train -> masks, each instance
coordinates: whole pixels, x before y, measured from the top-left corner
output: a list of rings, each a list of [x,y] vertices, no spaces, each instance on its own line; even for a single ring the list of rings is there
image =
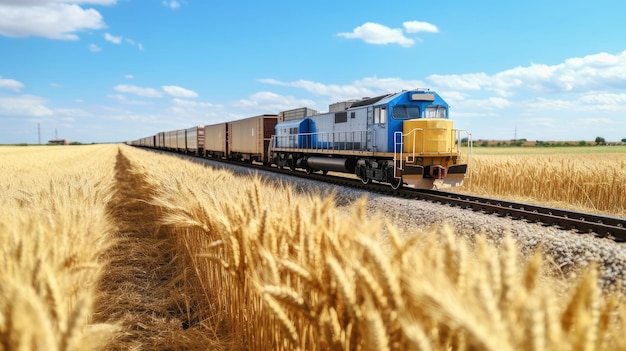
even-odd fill
[[[173,151],[208,158],[219,158],[251,163],[261,163],[265,166],[324,173],[333,172],[352,174],[360,179],[363,184],[374,182],[389,184],[394,190],[403,187],[427,189],[461,186],[468,171],[471,155],[471,132],[454,128],[453,120],[449,118],[449,105],[437,92],[426,89],[416,89],[334,103],[329,106],[328,112],[321,112],[305,107],[210,125],[201,125],[179,130],[160,132],[154,135],[127,142],[129,145]]]

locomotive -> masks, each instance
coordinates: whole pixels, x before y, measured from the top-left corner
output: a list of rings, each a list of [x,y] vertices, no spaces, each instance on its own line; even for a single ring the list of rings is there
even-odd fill
[[[322,113],[309,108],[301,108],[281,112],[277,115],[264,115],[231,122],[161,133],[130,143],[132,144],[195,154],[202,157],[218,157],[250,162],[255,161],[293,170],[301,169],[307,172],[336,172],[353,174],[366,185],[374,181],[389,184],[394,190],[403,186],[425,189],[460,186],[467,172],[472,143],[470,132],[455,129],[449,115],[449,105],[434,91],[419,89],[335,103],[330,105],[328,112]],[[468,139],[468,153],[462,153],[462,135]]]
[[[452,120],[448,118],[449,105],[435,92],[424,90],[413,90],[337,103],[329,106],[329,112],[278,122],[269,151],[271,163],[280,167],[301,168],[308,172],[319,171],[326,172],[331,171],[355,174],[365,184],[375,181],[389,183],[394,190],[404,185],[416,188],[429,188],[461,185],[468,168],[468,157],[464,158],[461,152],[461,133],[466,133],[469,141],[471,134],[454,129]]]

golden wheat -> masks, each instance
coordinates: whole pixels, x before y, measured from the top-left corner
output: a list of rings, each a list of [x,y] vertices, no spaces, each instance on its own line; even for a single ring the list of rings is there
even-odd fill
[[[212,169],[167,156],[160,156],[136,149],[123,148],[124,153],[151,187],[149,203],[159,209],[159,220],[176,246],[176,261],[181,264],[186,279],[181,280],[189,306],[209,330],[221,330],[216,336],[233,341],[236,349],[316,350],[325,349],[368,350],[372,349],[493,350],[572,350],[580,348],[603,350],[626,350],[626,343],[620,334],[625,328],[626,311],[622,295],[609,299],[599,290],[597,268],[591,266],[581,280],[570,284],[556,272],[550,272],[540,253],[523,256],[510,236],[506,236],[500,244],[491,244],[479,236],[470,239],[456,237],[448,227],[425,233],[397,233],[391,225],[385,231],[380,218],[367,218],[361,201],[348,212],[337,209],[333,196],[320,199],[317,195],[299,193],[290,186],[267,182],[259,176],[239,177],[226,171]],[[383,231],[390,235],[389,245],[384,244]]]
[[[0,180],[0,188],[3,192],[0,202],[0,278],[2,282],[0,290],[0,331],[2,350],[98,350],[114,335],[116,328],[113,324],[94,325],[91,321],[92,307],[103,266],[102,253],[111,245],[111,236],[116,229],[109,216],[107,207],[112,195],[115,146],[86,146],[69,148],[25,147],[20,148],[2,147],[0,155],[0,163],[3,176]]]
[[[473,155],[469,176],[463,188],[464,191],[480,195],[541,204],[548,204],[570,209],[626,217],[626,159],[623,154],[558,154],[554,155]]]

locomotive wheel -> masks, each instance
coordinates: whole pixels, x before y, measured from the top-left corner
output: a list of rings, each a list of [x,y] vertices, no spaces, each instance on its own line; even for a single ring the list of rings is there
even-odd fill
[[[392,189],[396,190],[400,188],[401,188],[403,183],[402,178],[398,178],[400,179],[394,177],[391,181],[390,184],[392,188]]]
[[[306,174],[310,174],[314,172],[311,168],[307,167],[305,169]]]
[[[371,182],[371,178],[368,178],[364,167],[360,166],[356,171],[356,175],[361,181],[364,185],[370,184]]]

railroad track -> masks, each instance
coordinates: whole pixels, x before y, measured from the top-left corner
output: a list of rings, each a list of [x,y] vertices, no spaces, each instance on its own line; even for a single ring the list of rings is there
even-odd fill
[[[372,183],[365,185],[360,180],[343,176],[329,175],[324,175],[317,173],[308,174],[304,172],[263,166],[258,164],[245,164],[225,160],[207,159],[215,161],[293,176],[336,184],[399,197],[415,199],[450,205],[456,207],[518,220],[542,224],[548,226],[555,226],[564,230],[571,230],[576,233],[593,235],[597,237],[606,238],[618,242],[626,242],[626,219],[622,218],[606,216],[527,204],[500,200],[444,191],[405,188],[394,190],[387,184]]]
[[[567,230],[573,230],[581,234],[591,234],[598,237],[607,238],[617,242],[626,242],[626,219],[592,214],[527,204],[461,194],[430,190],[412,190],[419,193],[418,197],[426,200],[439,202],[484,213],[493,214],[514,219],[554,226]]]
[[[404,188],[393,191],[388,184],[372,184],[364,185],[358,180],[344,178],[340,180],[333,179],[333,182],[377,192],[407,198],[411,198],[449,205],[478,212],[530,222],[539,223],[549,226],[555,226],[565,230],[572,230],[581,234],[591,234],[595,236],[610,239],[617,242],[626,242],[626,219],[560,209],[528,204],[481,197],[452,192],[432,190]],[[312,178],[328,181],[328,176],[316,175]],[[311,178],[309,174],[305,178]],[[343,178],[332,176],[332,178]],[[300,172],[291,172],[291,174]]]

